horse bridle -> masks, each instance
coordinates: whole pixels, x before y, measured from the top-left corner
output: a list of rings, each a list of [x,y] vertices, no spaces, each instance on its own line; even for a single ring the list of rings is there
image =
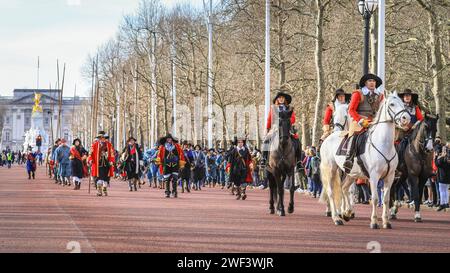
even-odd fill
[[[386,174],[381,178],[380,179],[380,180],[384,180],[389,173],[391,168],[390,164],[395,158],[398,155],[396,151],[394,155],[391,159],[387,158],[374,144],[372,140],[373,129],[369,133],[369,140],[371,145],[384,159],[385,160],[388,167]],[[388,104],[388,100],[386,100],[383,104],[383,106],[390,117],[392,122],[396,123],[401,119],[397,117],[408,110],[404,109],[396,113],[391,109],[390,105],[386,105]],[[378,121],[374,123],[372,128],[377,125],[383,123],[387,123],[391,121],[386,120],[385,121]],[[381,115],[381,111],[380,110],[377,119],[379,120],[379,119]]]
[[[339,128],[343,131],[345,130],[345,126],[347,125],[348,120],[348,116],[345,116],[345,120],[344,124],[336,123],[334,123],[334,126]]]

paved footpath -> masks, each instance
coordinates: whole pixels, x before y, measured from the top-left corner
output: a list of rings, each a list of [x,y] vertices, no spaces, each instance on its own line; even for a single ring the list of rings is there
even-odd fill
[[[356,208],[356,218],[343,226],[335,227],[330,218],[324,217],[324,206],[315,199],[296,193],[296,213],[282,217],[268,215],[268,190],[249,190],[247,201],[236,201],[226,190],[206,188],[200,192],[180,194],[178,199],[167,199],[163,197],[163,191],[149,188],[147,184],[138,192],[129,192],[125,182],[113,181],[108,197],[96,197],[93,188],[89,196],[85,180],[80,192],[56,185],[45,176],[43,167],[39,169],[36,180],[28,180],[24,168],[16,166],[11,169],[0,168],[0,252],[58,252],[67,253],[79,244],[81,252],[174,252],[178,253],[229,252],[369,252],[368,247],[373,244],[383,252],[450,252],[450,212],[439,213],[427,208],[422,213],[424,223],[413,223],[413,210],[400,208],[399,220],[393,221],[393,230],[369,230],[370,206],[359,204]]]

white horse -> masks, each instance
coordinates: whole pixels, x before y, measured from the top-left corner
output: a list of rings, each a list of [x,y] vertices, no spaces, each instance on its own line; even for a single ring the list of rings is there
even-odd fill
[[[333,123],[334,125],[333,132],[337,132],[348,131],[349,127],[350,121],[348,114],[348,104],[337,104],[335,107],[333,117]],[[353,214],[351,208],[353,205],[350,191],[347,198],[345,195],[342,200],[341,212],[339,212],[340,215],[344,215],[341,213],[348,210],[349,218],[345,214],[343,217],[347,222],[349,219],[354,217],[354,212]],[[320,202],[326,203],[326,214],[327,218],[332,216],[331,210],[330,203],[328,199],[328,195],[322,190],[321,198]],[[349,188],[354,180],[348,181],[349,177],[347,176],[344,182],[345,186]]]
[[[369,173],[369,178],[365,175],[357,163],[355,158],[355,163],[344,184],[341,184],[340,170],[344,170],[343,166],[345,161],[345,156],[338,156],[337,151],[342,141],[341,132],[335,132],[325,139],[321,148],[321,165],[320,167],[323,185],[329,200],[331,209],[333,222],[337,225],[343,225],[343,221],[339,215],[339,210],[342,200],[348,204],[346,208],[351,210],[351,202],[344,201],[350,196],[349,191],[350,186],[354,179],[361,178],[369,179],[372,195],[372,211],[370,228],[378,229],[378,219],[376,210],[376,206],[378,202],[377,185],[380,180],[384,178],[384,187],[383,210],[382,218],[383,220],[383,228],[389,229],[391,226],[388,219],[390,189],[394,179],[395,172],[398,162],[397,153],[394,146],[395,124],[401,127],[405,127],[410,121],[410,116],[407,112],[402,101],[395,92],[384,99],[376,116],[368,131],[369,136],[365,148],[365,152],[360,156],[365,166]],[[350,210],[343,212],[347,214]]]

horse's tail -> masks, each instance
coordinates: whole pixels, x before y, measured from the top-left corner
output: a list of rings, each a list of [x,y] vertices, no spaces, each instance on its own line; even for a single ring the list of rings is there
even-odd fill
[[[331,181],[331,169],[328,165],[323,162],[325,161],[321,161],[320,168],[320,173],[322,185],[322,190],[319,202],[322,203],[327,204],[329,201],[327,190]]]
[[[326,204],[330,203],[329,202],[328,189],[331,185],[333,197],[336,207],[336,208],[340,208],[342,203],[342,196],[341,179],[339,173],[334,173],[331,167],[327,164],[322,161],[320,167],[322,184],[323,188],[319,202]]]

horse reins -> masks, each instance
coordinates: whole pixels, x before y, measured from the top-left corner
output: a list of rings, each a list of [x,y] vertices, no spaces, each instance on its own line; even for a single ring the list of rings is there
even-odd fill
[[[372,138],[373,130],[369,130],[369,140],[372,147],[383,157],[386,162],[388,166],[388,168],[386,174],[379,180],[384,180],[389,173],[391,168],[390,163],[394,160],[397,155],[397,152],[395,152],[394,156],[390,159],[387,158],[374,144],[372,140]],[[387,112],[391,118],[393,122],[395,122],[399,119],[396,117],[408,110],[404,109],[403,109],[393,116],[395,117],[392,116],[394,113],[392,109],[388,106],[386,108],[387,101],[381,106],[384,108],[385,112]],[[379,121],[381,114],[382,111],[379,111],[377,118],[377,122],[373,124],[373,128],[377,125],[383,123],[387,123],[390,122],[386,120],[384,121]]]

